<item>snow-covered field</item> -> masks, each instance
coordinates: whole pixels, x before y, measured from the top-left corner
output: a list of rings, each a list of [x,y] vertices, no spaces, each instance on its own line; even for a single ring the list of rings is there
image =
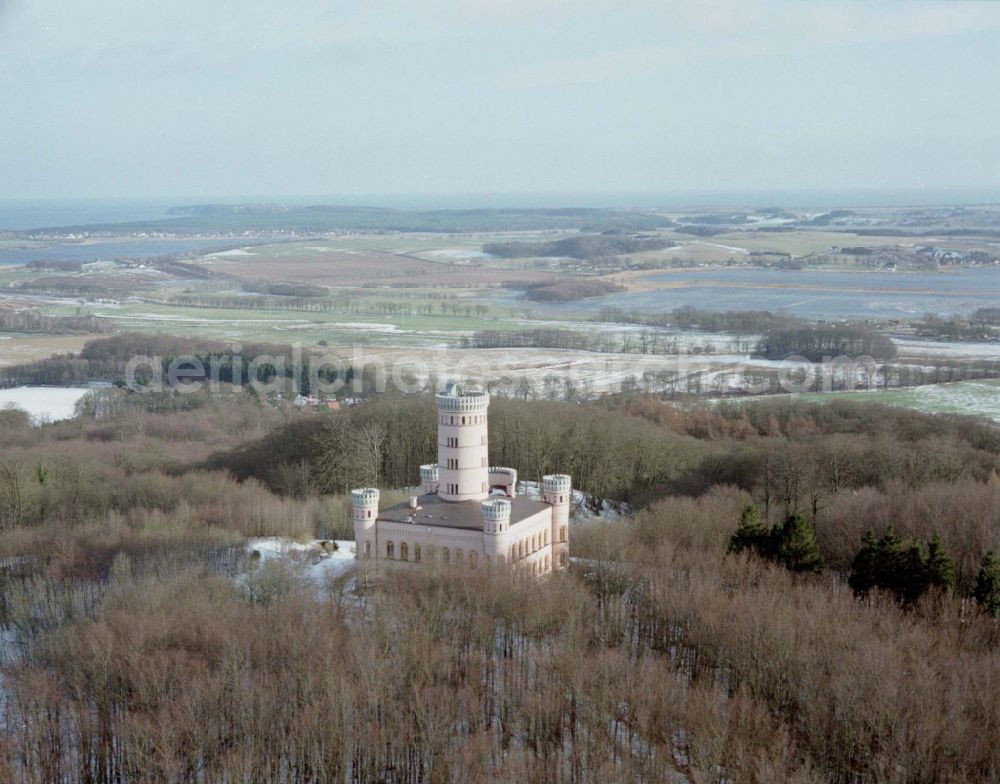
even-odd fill
[[[984,359],[1000,361],[1000,343],[945,341],[939,341],[922,338],[892,337],[901,357],[940,357],[945,358],[952,357],[964,359]]]
[[[236,256],[247,256],[254,255],[252,252],[246,249],[232,249],[230,250],[220,251],[207,254],[201,257],[201,260],[225,257]]]
[[[419,255],[433,260],[438,259],[451,260],[474,259],[480,260],[495,258],[490,254],[477,249],[469,248],[448,248],[424,251]]]
[[[536,397],[564,398],[567,381],[574,387],[574,397],[588,397],[619,390],[624,381],[656,392],[668,387],[679,391],[686,388],[686,381],[705,392],[750,391],[752,382],[763,373],[784,372],[792,382],[804,372],[815,372],[815,366],[807,362],[771,361],[745,354],[655,355],[589,352],[572,349],[505,348],[489,349],[449,349],[411,348],[407,349],[375,349],[355,352],[350,359],[355,366],[367,365],[384,371],[387,385],[409,392],[407,378],[423,383],[431,377],[450,379],[481,387],[489,386],[510,394],[525,381],[530,384]],[[863,383],[864,379],[859,369],[857,381]]]
[[[883,389],[856,391],[843,391],[820,393],[813,392],[796,395],[764,395],[753,398],[739,398],[735,401],[740,404],[766,399],[790,399],[794,398],[816,402],[826,402],[841,399],[863,402],[869,402],[911,409],[932,414],[953,414],[978,416],[1000,422],[1000,380],[989,379],[946,383],[899,389]]]
[[[18,387],[11,389],[0,389],[0,408],[16,408],[26,411],[36,423],[66,419],[74,417],[76,403],[87,394],[89,390],[82,388],[38,387]]]

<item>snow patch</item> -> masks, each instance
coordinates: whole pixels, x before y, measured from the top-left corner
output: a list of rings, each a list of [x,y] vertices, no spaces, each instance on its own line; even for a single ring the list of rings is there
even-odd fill
[[[249,539],[246,544],[247,553],[256,554],[261,564],[271,561],[283,561],[297,566],[306,580],[314,585],[321,586],[331,579],[343,574],[355,563],[355,542],[347,540],[313,540],[301,542],[282,537],[263,537]]]
[[[35,424],[72,418],[76,412],[76,403],[89,392],[84,388],[24,386],[11,389],[0,389],[0,409],[13,408],[25,411],[30,415]]]

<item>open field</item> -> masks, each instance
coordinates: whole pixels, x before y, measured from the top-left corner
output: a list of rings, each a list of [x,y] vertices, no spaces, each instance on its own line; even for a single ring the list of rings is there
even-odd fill
[[[68,336],[48,335],[29,335],[6,333],[0,333],[0,366],[6,366],[23,363],[46,358],[54,354],[66,353],[79,351],[87,340],[97,336],[75,335]]]
[[[449,343],[476,330],[511,329],[512,323],[507,320],[446,315],[416,316],[374,315],[331,312],[313,312],[187,307],[149,303],[102,304],[90,303],[85,308],[86,314],[115,320],[121,331],[158,332],[218,339],[318,345],[321,340],[333,345],[369,344],[414,345],[437,345]],[[46,308],[50,312],[68,315],[77,311],[76,305]]]
[[[897,246],[908,250],[921,246],[944,244],[959,251],[985,250],[996,249],[996,240],[964,237],[938,238],[928,236],[914,237],[891,235],[862,235],[847,231],[814,230],[800,229],[791,231],[769,232],[747,229],[727,232],[704,238],[695,238],[682,233],[666,231],[660,234],[681,243],[681,247],[670,249],[680,255],[688,248],[713,248],[718,252],[714,254],[716,260],[737,257],[743,252],[786,253],[795,257],[828,254],[835,248],[858,246],[889,248]]]
[[[889,390],[821,393],[806,393],[795,395],[797,399],[822,403],[837,399],[846,399],[859,402],[874,402],[934,414],[957,414],[978,416],[1000,422],[1000,380],[992,379],[930,385],[906,389],[893,389]]]
[[[275,241],[212,252],[197,258],[89,263],[80,272],[0,266],[0,282],[10,307],[63,315],[83,314],[107,319],[117,331],[331,348],[349,360],[417,364],[412,374],[422,380],[454,374],[483,384],[494,381],[525,383],[540,397],[590,397],[635,383],[641,388],[683,393],[689,379],[704,393],[738,392],[745,386],[740,370],[774,372],[774,363],[749,358],[754,336],[742,335],[742,347],[733,346],[733,336],[660,330],[678,356],[641,356],[618,338],[651,328],[598,321],[602,308],[618,307],[653,316],[683,305],[708,310],[769,310],[822,319],[865,318],[901,321],[893,329],[908,335],[907,321],[929,312],[965,312],[1000,301],[1000,268],[983,265],[948,268],[948,272],[900,272],[863,268],[846,255],[830,256],[832,249],[854,244],[867,247],[911,248],[937,239],[858,235],[850,231],[796,229],[782,233],[732,229],[707,238],[650,228],[633,236],[671,238],[676,247],[604,258],[498,258],[482,253],[486,242],[541,243],[574,236],[572,231],[330,233],[311,238]],[[552,330],[613,334],[616,338],[600,345],[602,353],[566,348],[463,348],[477,332]],[[560,303],[539,303],[502,284],[512,281],[582,280],[620,268],[605,277],[628,286],[625,292]],[[900,346],[903,361],[918,365],[937,358],[996,359],[998,349],[990,344],[936,342],[903,337]],[[80,348],[86,338],[16,338],[0,346],[0,364],[11,364]],[[761,268],[757,252],[810,258],[807,270]],[[273,293],[258,284],[308,284],[332,289],[330,297]],[[947,245],[956,252],[996,246],[994,239],[948,238]],[[900,392],[900,405],[948,405]],[[628,269],[647,262],[686,265],[676,269]],[[971,411],[983,409],[978,400],[967,399]]]
[[[723,383],[723,376],[742,368],[765,369],[771,364],[764,360],[752,361],[745,357],[730,355],[708,357],[686,356],[682,357],[590,352],[565,349],[516,348],[479,349],[409,348],[403,349],[386,347],[349,352],[338,350],[339,354],[357,364],[385,370],[387,378],[399,386],[409,378],[422,383],[432,377],[454,379],[479,387],[496,386],[506,394],[527,394],[532,397],[563,399],[567,397],[587,398],[619,391],[629,380],[655,388],[668,379],[680,389],[690,380],[700,377],[707,390],[715,383]]]
[[[372,250],[339,250],[323,245],[301,244],[241,250],[237,252],[203,257],[198,265],[217,273],[243,280],[263,280],[287,282],[299,282],[331,287],[374,285],[389,287],[468,286],[490,286],[513,280],[548,280],[554,273],[536,270],[511,269],[511,265],[479,260],[462,262],[454,260],[431,261],[408,255]]]
[[[198,307],[130,302],[120,304],[96,303],[58,305],[49,302],[44,309],[53,314],[70,315],[80,312],[114,321],[120,331],[154,333],[165,332],[213,339],[293,343],[316,346],[322,341],[331,346],[370,345],[384,347],[430,347],[455,346],[475,332],[546,329],[562,329],[622,335],[655,332],[670,339],[682,353],[710,351],[724,353],[733,337],[714,333],[685,332],[608,323],[524,318],[509,313],[492,311],[484,317],[459,315],[404,315]]]

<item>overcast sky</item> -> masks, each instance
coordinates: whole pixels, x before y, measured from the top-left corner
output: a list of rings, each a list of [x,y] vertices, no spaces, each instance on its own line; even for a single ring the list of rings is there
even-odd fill
[[[689,2],[609,0],[408,0],[0,0],[0,198],[580,191],[584,192],[759,189],[1000,187],[1000,2]]]

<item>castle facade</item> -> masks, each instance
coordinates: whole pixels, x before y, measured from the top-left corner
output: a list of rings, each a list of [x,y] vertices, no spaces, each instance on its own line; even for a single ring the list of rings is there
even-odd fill
[[[535,576],[568,567],[568,524],[572,481],[568,475],[556,474],[543,476],[540,501],[517,495],[517,472],[514,468],[488,466],[488,419],[489,393],[482,391],[463,391],[457,384],[450,384],[436,396],[438,425],[438,461],[419,468],[422,494],[394,507],[379,509],[379,491],[373,487],[352,490],[353,519],[357,559],[366,561],[411,563],[434,562],[472,568],[488,564],[508,564]]]

